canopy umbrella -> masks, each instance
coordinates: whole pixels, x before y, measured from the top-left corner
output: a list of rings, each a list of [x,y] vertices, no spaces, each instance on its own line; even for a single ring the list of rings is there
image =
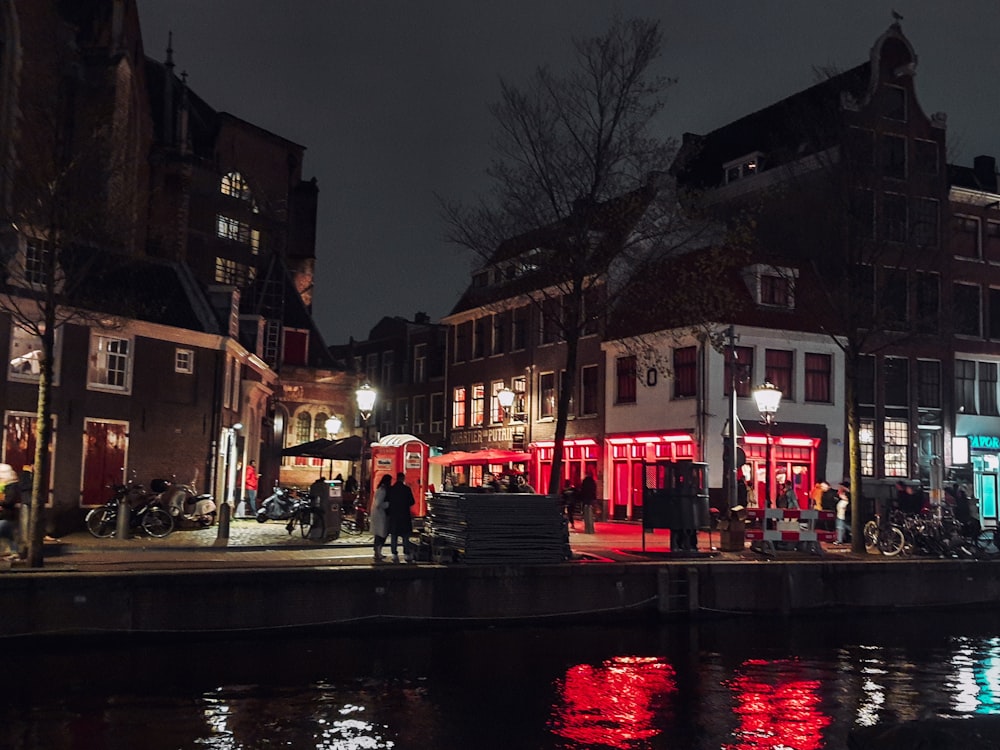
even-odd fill
[[[361,436],[350,436],[334,441],[326,441],[331,443],[320,451],[320,456],[331,460],[352,461],[360,460],[364,441]]]
[[[298,456],[320,458],[328,457],[322,452],[335,442],[325,438],[321,438],[285,448],[281,452],[281,456]]]
[[[530,453],[499,449],[488,448],[471,452],[455,451],[429,458],[430,463],[447,466],[508,463],[513,462],[527,462],[530,458]]]

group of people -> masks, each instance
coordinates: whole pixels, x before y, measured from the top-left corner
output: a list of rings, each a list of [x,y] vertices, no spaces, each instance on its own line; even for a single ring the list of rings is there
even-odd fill
[[[383,548],[388,538],[393,562],[399,563],[398,544],[401,538],[405,561],[409,563],[416,562],[411,537],[413,531],[410,508],[416,503],[412,491],[405,481],[405,474],[399,471],[393,484],[391,474],[384,474],[378,482],[370,516],[370,526],[374,539],[374,559],[376,563],[384,561]]]
[[[575,528],[575,522],[577,513],[588,507],[596,510],[597,498],[597,485],[592,473],[588,471],[586,475],[581,481],[578,488],[568,481],[563,490],[562,496],[565,514],[570,528]]]

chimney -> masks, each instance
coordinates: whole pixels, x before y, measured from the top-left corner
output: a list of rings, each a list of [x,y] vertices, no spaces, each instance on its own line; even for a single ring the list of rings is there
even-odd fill
[[[414,323],[419,324],[426,324],[430,322],[430,316],[425,312],[420,311],[415,314],[414,319]]]
[[[981,188],[990,192],[996,193],[998,188],[996,165],[996,161],[995,157],[987,155],[979,155],[974,158],[974,173]]]

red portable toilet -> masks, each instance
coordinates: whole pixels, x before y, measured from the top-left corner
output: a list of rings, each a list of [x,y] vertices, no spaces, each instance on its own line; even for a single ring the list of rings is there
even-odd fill
[[[394,434],[382,437],[378,442],[371,445],[371,486],[376,488],[383,475],[388,474],[392,476],[394,483],[397,472],[404,472],[406,483],[413,493],[416,503],[412,511],[415,516],[426,516],[426,493],[428,486],[428,467],[429,445],[411,434]]]

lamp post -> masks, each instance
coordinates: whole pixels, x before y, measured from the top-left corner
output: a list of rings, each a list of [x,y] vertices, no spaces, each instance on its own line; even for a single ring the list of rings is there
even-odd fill
[[[377,393],[369,384],[365,383],[356,390],[355,394],[357,407],[363,423],[363,441],[361,455],[361,467],[359,489],[367,506],[369,499],[366,474],[366,456],[369,440],[368,433],[369,419],[374,409]]]
[[[515,399],[515,392],[506,386],[498,391],[496,395],[498,403],[504,411],[503,419],[503,423],[506,424],[510,415],[510,411]]]
[[[766,507],[771,507],[772,493],[772,429],[775,422],[775,416],[779,407],[782,396],[782,391],[770,381],[765,380],[763,384],[757,387],[752,394],[766,430],[765,481],[765,497]]]
[[[343,422],[336,416],[330,416],[325,423],[325,430],[326,430],[328,439],[331,439],[339,432]]]

